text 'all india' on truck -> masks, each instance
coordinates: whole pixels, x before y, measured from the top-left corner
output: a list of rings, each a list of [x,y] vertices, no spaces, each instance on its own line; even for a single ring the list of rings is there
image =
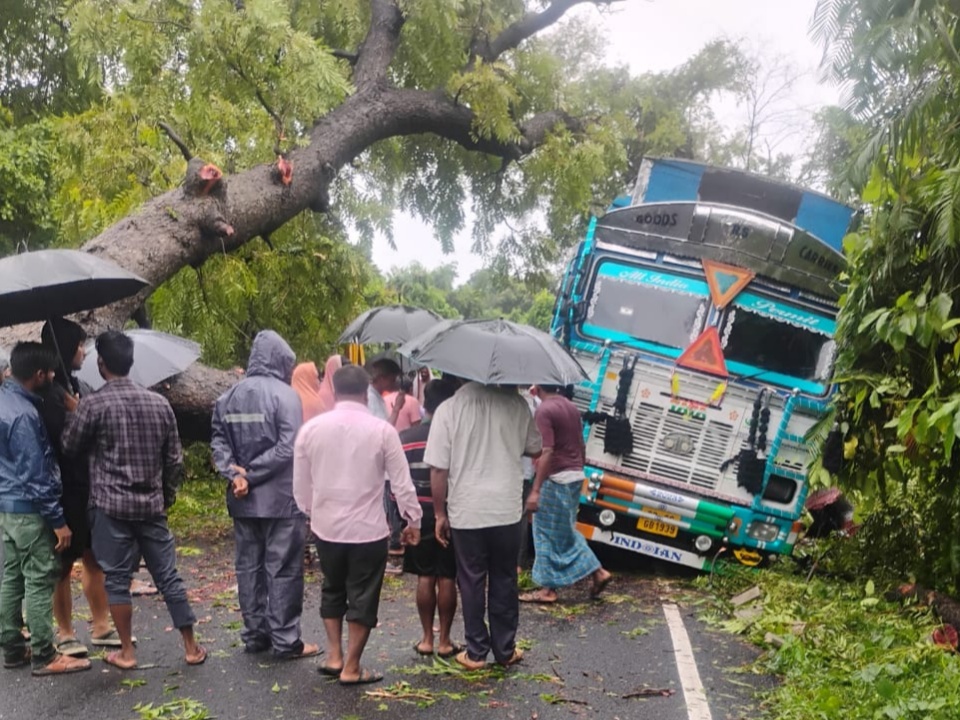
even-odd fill
[[[796,541],[808,488],[808,473],[818,453],[810,431],[828,414],[836,349],[837,275],[846,267],[841,245],[855,215],[852,209],[821,194],[752,174],[683,160],[644,159],[633,192],[617,199],[604,216],[594,220],[563,276],[552,328],[592,378],[576,387],[574,401],[585,416],[586,466],[577,527],[590,540],[704,570],[725,550],[745,565],[756,565],[774,554],[790,554]]]

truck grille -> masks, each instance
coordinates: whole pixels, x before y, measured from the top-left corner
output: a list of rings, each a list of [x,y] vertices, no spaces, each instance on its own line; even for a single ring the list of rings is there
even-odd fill
[[[631,453],[618,459],[618,463],[629,469],[710,490],[715,489],[720,479],[720,466],[735,454],[733,425],[716,421],[695,419],[671,413],[668,409],[641,401],[630,419],[633,433],[634,447]],[[595,437],[603,441],[606,426],[599,424],[595,429]],[[603,410],[612,414],[612,406],[605,404]]]

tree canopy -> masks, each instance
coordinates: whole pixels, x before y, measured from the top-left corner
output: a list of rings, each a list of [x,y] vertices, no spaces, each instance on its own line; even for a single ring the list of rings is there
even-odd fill
[[[295,0],[217,0],[191,5],[172,0],[81,0],[66,5],[46,0],[19,3],[0,32],[0,181],[0,252],[50,245],[83,246],[142,274],[157,287],[147,303],[156,326],[201,340],[206,360],[223,366],[241,362],[256,330],[269,324],[290,338],[298,352],[313,355],[328,351],[342,326],[365,306],[392,295],[371,263],[370,246],[376,232],[434,255],[448,249],[471,215],[474,249],[487,255],[499,272],[536,277],[531,294],[546,288],[564,250],[580,239],[589,219],[627,186],[643,153],[705,157],[720,136],[709,103],[718,93],[738,91],[744,59],[736,45],[717,41],[673,72],[637,76],[605,61],[595,13],[616,11],[614,1],[358,0],[308,4]],[[197,194],[188,159],[196,156],[224,171],[221,193]],[[426,220],[436,237],[395,237],[392,218],[399,209]],[[121,325],[145,298],[141,296],[94,316],[94,326]],[[293,167],[291,182],[285,184],[278,157]]]

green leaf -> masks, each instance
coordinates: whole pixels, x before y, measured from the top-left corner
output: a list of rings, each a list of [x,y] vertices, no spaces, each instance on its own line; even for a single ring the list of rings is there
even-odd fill
[[[913,335],[917,327],[917,316],[916,312],[910,311],[901,316],[898,323],[898,326],[900,330],[904,335],[909,337]]]

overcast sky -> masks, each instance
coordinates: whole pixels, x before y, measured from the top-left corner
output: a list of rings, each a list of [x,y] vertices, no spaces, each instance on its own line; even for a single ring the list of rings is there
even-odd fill
[[[613,63],[627,63],[635,73],[665,71],[684,63],[708,42],[719,37],[742,41],[746,48],[769,58],[780,56],[806,74],[794,88],[791,104],[808,112],[837,101],[837,89],[819,84],[817,69],[821,52],[807,31],[817,0],[622,0],[611,12],[599,13],[593,8],[583,7],[576,10],[579,17],[598,19],[609,38],[609,60]],[[395,223],[396,251],[382,238],[375,242],[373,260],[383,272],[417,260],[430,268],[454,260],[458,267],[458,282],[462,282],[483,265],[483,259],[469,252],[469,230],[462,233],[453,255],[443,255],[428,226],[408,216],[398,216]],[[718,107],[718,113],[725,124],[736,126],[741,120],[740,109],[732,104]],[[806,134],[799,132],[786,142],[794,147],[782,146],[783,151],[801,151]]]

